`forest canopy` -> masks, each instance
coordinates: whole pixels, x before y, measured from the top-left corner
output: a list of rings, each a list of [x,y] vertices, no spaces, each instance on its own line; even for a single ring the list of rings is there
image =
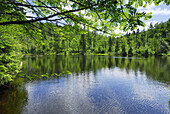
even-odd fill
[[[101,31],[107,33],[113,33],[116,26],[120,25],[119,29],[126,31],[130,29],[131,30],[135,29],[138,26],[145,26],[144,22],[140,19],[143,18],[147,20],[152,17],[151,13],[139,12],[137,10],[138,6],[146,8],[145,7],[153,2],[155,5],[159,5],[159,3],[163,2],[167,5],[169,5],[170,1],[168,0],[112,0],[4,0],[0,2],[1,4],[0,13],[1,17],[0,21],[0,25],[17,24],[25,24],[27,23],[32,24],[35,22],[45,22],[54,23],[58,25],[64,26],[65,25],[69,25],[75,28],[81,27],[84,26],[92,28],[98,31]]]

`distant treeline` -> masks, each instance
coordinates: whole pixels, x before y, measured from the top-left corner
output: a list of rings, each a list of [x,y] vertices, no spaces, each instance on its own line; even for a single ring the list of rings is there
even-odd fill
[[[42,32],[41,36],[42,40],[40,40],[41,44],[42,45],[36,45],[36,44],[35,40],[28,37],[24,40],[27,46],[21,50],[25,53],[36,54],[46,54],[50,53],[63,54],[75,53],[82,54],[89,54],[104,53],[108,53],[114,55],[121,55],[125,56],[130,55],[130,56],[135,55],[169,55],[170,53],[170,18],[167,22],[158,24],[158,23],[153,26],[151,22],[148,30],[146,31],[144,30],[140,32],[138,28],[136,32],[134,30],[132,33],[128,33],[125,35],[120,37],[112,36],[108,36],[99,34],[95,31],[84,30],[80,30],[80,32],[75,31],[74,29],[71,31],[68,30],[70,28],[67,26],[63,28],[59,27],[58,26],[58,30],[50,30],[51,29],[44,28],[45,31],[50,31],[48,32]],[[57,34],[56,35],[56,31],[59,33]],[[66,30],[67,29],[67,31],[63,31]]]

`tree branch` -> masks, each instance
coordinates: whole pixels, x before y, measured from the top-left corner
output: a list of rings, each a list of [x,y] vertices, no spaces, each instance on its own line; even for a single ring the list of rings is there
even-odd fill
[[[16,2],[0,2],[1,3],[3,3],[8,4],[6,3],[14,4],[18,6],[29,7],[30,9],[30,7],[43,8],[41,7],[46,8],[58,8],[60,7],[56,7],[46,6],[48,5],[44,6],[40,6],[28,4],[24,4]]]
[[[44,20],[48,20],[48,19],[59,15],[63,15],[67,13],[70,13],[79,11],[90,8],[91,7],[85,7],[83,8],[82,8],[74,10],[70,10],[63,12],[58,13],[45,17],[36,19],[28,20],[14,21],[4,22],[0,22],[0,25],[4,25],[13,24],[22,24],[35,22]]]

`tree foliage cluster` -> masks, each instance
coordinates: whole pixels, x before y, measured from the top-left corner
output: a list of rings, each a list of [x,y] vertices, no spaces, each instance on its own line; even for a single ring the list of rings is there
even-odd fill
[[[18,26],[14,25],[10,26],[1,26],[0,29],[0,82],[2,85],[7,82],[12,80],[19,71],[20,67],[20,60],[22,56],[21,55],[21,48],[25,47],[24,46],[23,39],[24,34],[23,29]]]
[[[151,18],[151,14],[150,13],[142,12],[138,12],[136,8],[140,6],[145,7],[149,4],[153,3],[153,1],[155,5],[159,5],[159,3],[163,2],[168,5],[170,1],[166,0],[131,0],[127,2],[124,0],[5,0],[0,2],[2,6],[0,14],[3,16],[9,17],[8,20],[2,20],[0,21],[0,25],[15,24],[23,24],[36,22],[41,21],[45,21],[53,23],[59,23],[63,25],[71,25],[75,27],[80,27],[83,25],[93,28],[100,31],[107,32],[107,33],[112,31],[113,33],[113,28],[119,26],[117,25],[121,25],[120,29],[126,30],[133,29],[140,25],[144,26],[144,24],[141,20],[141,18],[145,18],[146,19]],[[10,18],[11,16],[15,18]]]

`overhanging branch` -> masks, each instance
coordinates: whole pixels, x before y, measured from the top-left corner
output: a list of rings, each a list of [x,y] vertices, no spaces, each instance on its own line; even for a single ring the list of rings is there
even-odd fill
[[[46,17],[40,18],[29,20],[24,20],[14,21],[4,22],[0,22],[0,25],[4,25],[13,24],[22,24],[31,23],[44,20],[48,20],[48,19],[59,15],[63,15],[67,13],[70,13],[79,11],[90,8],[91,7],[86,7],[82,8],[74,10],[70,10],[63,12],[57,13]]]

